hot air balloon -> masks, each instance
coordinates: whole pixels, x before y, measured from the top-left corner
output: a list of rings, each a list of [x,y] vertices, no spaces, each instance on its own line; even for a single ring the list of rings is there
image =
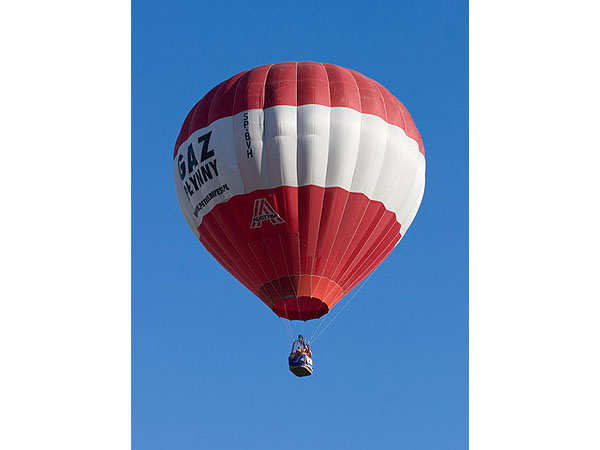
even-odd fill
[[[423,196],[425,180],[425,159],[422,139],[407,109],[382,85],[357,72],[334,65],[311,62],[285,62],[262,66],[240,73],[214,87],[194,106],[185,119],[175,146],[174,173],[177,197],[185,219],[196,236],[219,263],[269,307],[279,317],[290,320],[308,321],[325,315],[349,292],[378,266],[401,240],[415,217]]]

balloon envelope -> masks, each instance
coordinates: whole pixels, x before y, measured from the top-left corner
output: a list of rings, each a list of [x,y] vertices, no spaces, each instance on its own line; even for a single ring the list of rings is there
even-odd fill
[[[185,120],[175,146],[174,173],[178,200],[187,223],[209,252],[233,275],[279,316],[292,320],[311,320],[326,314],[347,293],[378,266],[400,241],[416,215],[424,192],[425,160],[421,137],[406,108],[380,84],[357,72],[334,65],[309,62],[287,62],[259,67],[236,75],[212,89],[192,109]]]

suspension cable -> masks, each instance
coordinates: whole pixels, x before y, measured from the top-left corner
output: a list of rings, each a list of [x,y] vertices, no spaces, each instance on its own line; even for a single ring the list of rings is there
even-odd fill
[[[353,294],[345,304],[333,318],[315,337],[310,339],[311,342],[315,342],[318,338],[338,317],[350,303],[352,299],[356,296],[369,280],[374,272],[374,270],[356,290]],[[318,328],[313,334],[313,335],[317,332]]]
[[[292,328],[290,324],[289,320],[282,318],[284,317],[279,317],[282,323],[283,323],[284,331],[288,336],[291,339],[293,339],[293,333]]]

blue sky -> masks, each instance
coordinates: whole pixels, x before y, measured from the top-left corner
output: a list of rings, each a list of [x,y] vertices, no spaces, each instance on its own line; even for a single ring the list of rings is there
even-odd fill
[[[359,2],[197,2],[133,1],[132,61],[133,141],[132,201],[132,425],[134,450],[202,449],[362,449],[366,448],[463,449],[468,445],[468,21],[467,1]],[[281,320],[215,262],[187,227],[177,205],[173,182],[172,151],[180,126],[190,108],[214,85],[241,71],[267,63],[301,60],[327,62],[354,69],[382,83],[408,107],[425,142],[428,178],[421,208],[406,237],[314,346],[316,375],[300,380],[287,371],[286,360],[290,342]]]

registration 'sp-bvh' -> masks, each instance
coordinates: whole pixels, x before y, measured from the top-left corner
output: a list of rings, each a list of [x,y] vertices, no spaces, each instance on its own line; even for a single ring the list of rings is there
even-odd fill
[[[425,187],[425,159],[422,139],[408,111],[400,101],[380,84],[355,71],[333,65],[310,62],[286,62],[258,67],[238,74],[213,88],[192,108],[184,122],[175,146],[174,169],[176,192],[185,219],[196,236],[219,263],[269,307],[277,316],[289,320],[310,321],[324,316],[349,292],[379,265],[402,239],[418,211]],[[236,305],[233,299],[227,308]]]

